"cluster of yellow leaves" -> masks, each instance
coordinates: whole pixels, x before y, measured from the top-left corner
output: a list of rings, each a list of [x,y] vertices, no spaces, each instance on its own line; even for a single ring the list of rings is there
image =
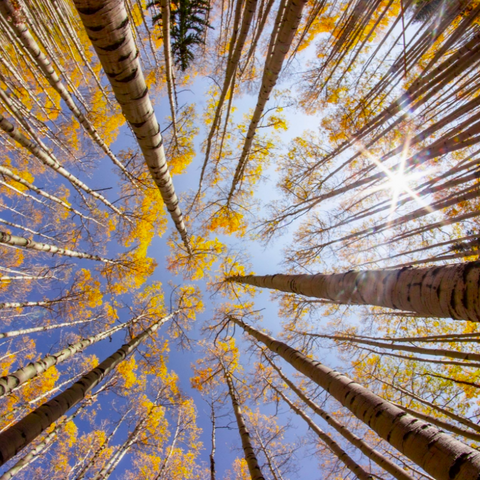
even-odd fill
[[[230,235],[235,234],[240,237],[244,236],[246,232],[246,224],[244,220],[244,215],[230,208],[226,205],[222,205],[217,211],[213,213],[205,227],[209,232],[219,232]]]
[[[201,236],[193,235],[189,238],[189,242],[192,252],[191,256],[186,251],[185,246],[177,241],[179,235],[175,235],[174,237],[169,239],[167,243],[173,253],[167,258],[167,268],[176,274],[181,273],[185,279],[196,280],[203,278],[205,272],[209,271],[219,255],[224,251],[224,245],[216,238],[212,240],[208,240]]]
[[[135,358],[133,355],[128,359],[123,361],[117,366],[116,370],[121,377],[123,381],[123,388],[129,389],[135,385],[139,383],[139,381],[135,373],[138,367],[135,360]]]
[[[215,389],[218,385],[223,384],[223,370],[227,371],[231,373],[242,370],[239,360],[239,353],[238,348],[235,343],[235,339],[232,337],[225,341],[218,341],[214,344],[204,344],[206,355],[198,360],[193,367],[194,374],[191,378],[191,384],[193,388],[201,392],[205,390]]]
[[[170,171],[172,175],[179,175],[184,173],[187,167],[191,162],[195,156],[194,143],[194,137],[198,134],[199,128],[195,126],[196,115],[195,110],[195,105],[193,104],[183,109],[177,120],[176,130],[177,132],[177,141],[172,139],[172,147],[168,149],[168,162]]]
[[[99,306],[103,304],[103,294],[101,290],[101,285],[100,281],[92,278],[91,271],[84,269],[80,269],[76,277],[76,290],[82,293],[83,297],[83,301],[92,309]]]

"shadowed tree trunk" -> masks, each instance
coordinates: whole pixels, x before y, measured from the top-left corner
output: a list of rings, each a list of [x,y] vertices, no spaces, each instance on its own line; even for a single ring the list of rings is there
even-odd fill
[[[242,414],[241,407],[238,400],[230,373],[224,368],[224,376],[228,387],[228,391],[232,404],[244,452],[244,454],[252,480],[265,480],[258,463],[246,424]]]
[[[480,291],[478,287],[480,280],[480,262],[467,262],[467,263],[426,268],[412,269],[394,269],[373,270],[360,272],[352,271],[343,274],[321,275],[285,275],[281,274],[262,276],[253,275],[229,277],[225,280],[258,287],[271,289],[313,297],[331,300],[337,303],[357,305],[372,305],[412,312],[422,315],[480,322]]]
[[[415,418],[338,372],[327,367],[268,335],[251,327],[239,319],[229,316],[230,320],[287,361],[295,368],[324,389],[363,422],[400,452],[422,468],[437,480],[469,480],[478,479],[480,472],[480,452],[458,441],[429,424]]]
[[[29,414],[10,428],[0,434],[0,461],[2,465],[24,448],[54,422],[67,412],[71,408],[77,404],[120,363],[147,337],[154,332],[163,324],[175,315],[176,312],[168,316],[158,320],[152,325],[119,349],[112,355],[70,387]]]

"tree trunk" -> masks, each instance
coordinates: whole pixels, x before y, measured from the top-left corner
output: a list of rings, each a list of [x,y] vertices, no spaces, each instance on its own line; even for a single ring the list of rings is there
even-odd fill
[[[413,480],[413,478],[397,465],[387,458],[379,453],[360,438],[352,433],[351,431],[322,409],[315,403],[302,391],[292,382],[288,379],[280,368],[264,353],[265,358],[291,390],[309,407],[348,441],[357,448],[368,458],[373,461],[383,469],[399,480]]]
[[[119,349],[95,368],[69,388],[30,413],[16,424],[0,434],[0,464],[2,465],[19,452],[54,422],[82,400],[109,373],[131,353],[147,337],[158,329],[164,323],[174,316],[176,312],[168,316],[158,320],[152,325]]]
[[[9,480],[22,470],[27,467],[38,458],[45,453],[48,448],[53,444],[61,428],[75,418],[85,407],[92,402],[88,400],[83,404],[72,414],[64,419],[56,425],[53,431],[46,435],[44,439],[38,444],[26,455],[0,477],[0,480]]]
[[[174,92],[175,87],[174,80],[175,82],[174,68],[172,60],[170,30],[170,5],[168,0],[159,0],[162,16],[162,25],[163,45],[165,65],[165,70],[167,81],[167,89],[171,112],[173,136],[175,144],[176,146],[178,144],[177,133],[177,129],[176,108]]]
[[[98,261],[109,264],[116,264],[117,262],[97,255],[93,255],[62,248],[53,245],[37,242],[33,240],[18,236],[9,234],[5,232],[0,232],[0,244],[4,244],[16,247],[21,247],[38,251],[65,256],[73,258],[80,258]]]
[[[85,28],[98,56],[124,114],[132,129],[135,134],[153,179],[159,189],[166,206],[189,253],[191,254],[187,233],[164,153],[163,142],[156,116],[148,94],[148,90],[138,58],[137,51],[129,23],[128,16],[123,0],[75,0],[75,4]]]
[[[225,280],[249,285],[330,300],[343,304],[364,305],[373,305],[413,312],[422,315],[480,322],[480,299],[478,285],[480,281],[480,262],[469,262],[467,263],[428,268],[391,270],[389,269],[358,272],[352,271],[343,274],[323,275],[285,275],[281,274],[264,276],[240,276],[230,277]]]
[[[247,463],[252,480],[265,480],[258,463],[246,424],[243,417],[242,412],[234,387],[230,373],[224,369],[224,375],[228,388],[228,390],[235,416],[244,452],[245,459]]]
[[[480,473],[480,453],[428,424],[413,417],[341,374],[309,358],[300,352],[251,327],[240,320],[230,316],[229,319],[283,358],[299,371],[319,385],[356,416],[395,448],[438,480],[468,480],[477,479]]]
[[[270,55],[267,55],[260,91],[254,113],[250,122],[244,145],[235,171],[228,197],[227,203],[230,203],[234,193],[242,179],[250,153],[257,127],[262,117],[267,102],[275,86],[285,58],[291,45],[301,19],[303,9],[306,3],[306,0],[288,0],[277,36],[273,31],[269,49]]]
[[[83,339],[65,348],[54,354],[48,354],[38,361],[30,363],[28,365],[0,378],[0,398],[6,395],[28,381],[44,372],[50,368],[63,362],[70,358],[77,353],[83,350],[89,346],[103,340],[118,331],[130,325],[139,318],[137,317],[123,324],[118,325],[98,334]]]
[[[47,331],[53,329],[65,327],[69,327],[73,325],[91,322],[98,319],[98,317],[95,318],[71,322],[35,327],[24,329],[0,333],[0,338],[9,338],[21,335],[28,334],[36,332],[40,332]]]
[[[342,449],[338,443],[331,438],[317,426],[309,416],[289,400],[287,396],[278,388],[268,382],[271,388],[280,395],[280,396],[290,408],[306,422],[308,426],[331,451],[358,479],[363,480],[373,480],[373,477],[368,473],[359,465]]]

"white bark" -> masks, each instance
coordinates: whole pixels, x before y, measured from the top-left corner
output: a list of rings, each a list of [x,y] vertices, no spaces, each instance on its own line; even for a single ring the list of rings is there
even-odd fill
[[[142,341],[177,313],[177,311],[169,316],[159,319],[140,334],[122,347],[73,385],[29,414],[16,424],[0,434],[0,461],[2,465],[19,452],[71,408],[84,399],[86,395],[102,381],[104,377],[108,374],[121,362],[140,345]]]
[[[111,84],[118,102],[137,139],[153,179],[159,189],[166,206],[189,253],[191,253],[187,232],[165,156],[162,137],[138,58],[138,54],[129,23],[128,16],[123,0],[75,0],[75,4],[79,13],[88,35],[96,51],[105,72]]]
[[[403,268],[397,270],[389,269],[358,272],[352,271],[343,274],[323,275],[281,275],[233,277],[226,280],[245,284],[313,297],[331,300],[337,303],[357,305],[373,305],[411,312],[422,315],[478,322],[480,318],[480,292],[478,287],[480,280],[480,262],[468,262],[460,264],[414,269]]]

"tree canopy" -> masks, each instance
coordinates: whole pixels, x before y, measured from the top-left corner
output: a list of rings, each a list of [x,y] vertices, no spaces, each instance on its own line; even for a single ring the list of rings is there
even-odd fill
[[[480,239],[479,211],[480,73],[480,3],[476,0],[155,0],[0,0],[0,258],[0,466],[0,478],[196,480],[325,478],[474,480],[480,477]]]

